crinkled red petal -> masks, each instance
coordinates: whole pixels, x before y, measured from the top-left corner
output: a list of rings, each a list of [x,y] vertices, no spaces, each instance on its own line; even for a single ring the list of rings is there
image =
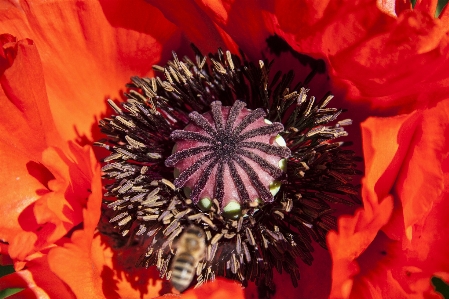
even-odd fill
[[[69,1],[6,1],[0,8],[2,32],[7,32],[21,39],[26,38],[32,39],[39,49],[42,61],[43,73],[39,80],[45,78],[46,88],[50,105],[58,131],[65,140],[78,140],[85,143],[99,138],[98,121],[107,111],[106,98],[119,99],[130,77],[135,75],[142,76],[153,73],[151,67],[160,60],[166,61],[171,55],[171,51],[179,46],[181,38],[180,31],[162,15],[159,10],[140,0],[114,0],[94,1],[90,0],[85,2]]]

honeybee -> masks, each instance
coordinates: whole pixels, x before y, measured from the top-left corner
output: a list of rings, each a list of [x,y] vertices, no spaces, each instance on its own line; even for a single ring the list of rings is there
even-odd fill
[[[204,257],[206,248],[205,233],[203,229],[194,225],[190,225],[183,233],[177,243],[177,248],[176,253],[171,265],[171,283],[174,288],[180,292],[184,291],[191,283],[195,274],[195,269],[198,264]]]

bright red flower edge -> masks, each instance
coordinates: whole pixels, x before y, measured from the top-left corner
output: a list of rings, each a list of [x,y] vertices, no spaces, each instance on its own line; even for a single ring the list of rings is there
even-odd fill
[[[9,64],[0,79],[2,88],[0,96],[2,105],[8,112],[8,116],[3,122],[1,128],[2,145],[0,149],[2,163],[6,168],[2,173],[3,188],[11,191],[5,193],[0,204],[6,218],[1,223],[0,238],[9,242],[8,253],[13,258],[24,259],[29,255],[42,249],[59,239],[82,221],[81,211],[86,202],[97,162],[89,148],[83,148],[73,143],[64,141],[57,133],[48,103],[39,55],[32,41],[26,40],[16,42],[11,35],[2,35],[4,53]]]
[[[362,124],[366,167],[366,175],[363,189],[364,209],[359,211],[353,216],[346,216],[339,219],[338,233],[333,232],[328,235],[328,241],[333,260],[333,283],[331,298],[442,298],[439,294],[435,293],[430,281],[431,276],[439,276],[447,281],[449,277],[449,261],[446,250],[449,245],[449,241],[445,238],[448,228],[448,219],[445,215],[449,204],[448,190],[449,176],[449,143],[446,137],[449,131],[449,98],[441,101],[434,107],[416,111],[410,114],[386,118],[370,118]]]
[[[68,186],[64,184],[71,181],[72,178],[66,174],[71,172],[66,169],[68,168],[70,169],[68,161],[72,160],[78,162],[76,160],[77,154],[72,152],[80,149],[73,150],[73,145],[71,148],[67,145],[60,145],[61,143],[64,144],[64,142],[60,141],[53,141],[52,137],[48,137],[52,134],[52,128],[49,132],[45,131],[41,131],[35,128],[39,128],[39,125],[33,126],[35,124],[31,120],[30,122],[31,117],[24,119],[27,121],[21,122],[17,122],[15,123],[24,123],[33,124],[29,126],[34,129],[30,132],[26,133],[29,137],[35,137],[27,139],[27,141],[36,139],[39,140],[52,140],[46,143],[39,144],[34,148],[31,147],[31,145],[27,145],[19,144],[17,147],[20,149],[22,146],[24,152],[29,153],[33,153],[33,149],[38,153],[37,157],[43,157],[39,159],[34,158],[37,156],[33,155],[33,161],[37,161],[46,167],[52,175],[49,175],[48,171],[43,171],[42,168],[38,168],[39,171],[35,172],[31,179],[28,172],[28,178],[26,175],[23,177],[29,179],[29,183],[22,181],[22,185],[20,187],[26,186],[30,186],[30,191],[32,191],[27,194],[33,194],[35,190],[37,190],[43,186],[48,190],[49,188],[51,191],[51,193],[56,193],[60,191],[65,189],[63,188]],[[369,208],[365,207],[365,211],[361,212],[355,216],[362,220],[358,222],[365,223],[374,223],[376,228],[378,226],[381,227],[383,226],[382,221],[384,221],[387,216],[383,214],[388,214],[388,200],[393,201],[396,207],[396,198],[392,199],[387,196],[381,199],[377,198],[378,203],[374,200],[375,204],[370,202]],[[64,222],[64,220],[68,220],[59,215],[55,214],[54,216],[55,212],[61,211],[55,207],[53,212],[52,210],[52,206],[47,204],[47,202],[51,202],[50,198],[46,198],[45,201],[41,201],[44,202],[35,209],[41,209],[38,215],[36,222],[39,221],[38,223],[51,223],[51,221],[59,224]],[[79,250],[76,248],[83,248],[85,249],[89,246],[85,246],[89,243],[81,236],[87,237],[90,236],[90,233],[84,234],[80,231],[79,234],[72,234],[72,244],[76,244],[73,248],[67,245],[66,247],[54,248],[55,249],[66,249],[66,251],[62,250],[63,251],[56,251],[55,260],[60,255],[68,254],[69,256],[73,251]],[[37,250],[46,246],[46,241],[37,247],[33,245],[25,250],[20,249],[18,245],[17,248],[16,253],[13,249],[9,249],[14,256],[21,257],[25,256],[29,253]],[[233,31],[237,26],[231,24],[227,26],[227,30],[218,29],[219,34],[221,39],[224,36],[225,40],[232,40],[231,36]],[[412,222],[412,224],[422,218],[422,214],[421,216],[414,216],[414,213],[405,213],[408,215],[404,216],[404,222],[406,217],[409,217],[408,221],[409,225],[408,228]],[[370,235],[367,239],[369,240],[374,238],[374,242],[378,242],[377,240],[384,237],[375,236],[371,237],[376,229],[372,227],[369,227],[368,230],[372,232],[367,234]],[[374,198],[379,197],[379,194],[373,195],[373,190],[369,191],[364,190],[364,195],[371,200]],[[199,5],[205,5],[208,7],[212,7],[212,9],[206,10],[210,15],[216,12],[216,5],[207,4],[205,1],[204,3]],[[29,245],[30,244],[36,244],[35,240],[36,236],[31,235],[31,239],[27,234],[23,239],[27,241]],[[4,157],[8,157],[11,162],[13,160],[18,157],[11,155],[13,154],[7,151],[10,149],[4,149],[5,153],[6,153]],[[5,128],[3,132],[2,137],[10,135],[11,129],[14,124],[13,122],[10,128]],[[23,163],[18,162],[17,164],[21,164],[22,167],[14,167],[15,164],[11,163],[10,165],[12,170],[18,169],[22,169],[22,172],[26,174],[23,168]],[[50,227],[49,229],[50,233],[48,231],[44,231],[44,238],[45,240],[48,236],[52,236],[51,232],[55,231],[55,230]],[[42,138],[35,138],[36,132],[45,132],[45,136]],[[15,105],[21,107],[27,107],[27,103],[14,102]],[[351,222],[351,219],[342,218],[341,222],[343,227],[346,220],[349,223]],[[11,187],[10,190],[20,190],[15,185],[11,183]],[[16,92],[17,90],[21,90],[21,88],[10,88],[11,92]],[[413,206],[414,201],[412,201],[410,206],[409,202],[408,205],[413,211],[414,204]],[[257,16],[251,18],[255,19],[254,24],[260,24],[257,20]],[[79,212],[77,218],[78,219],[74,223],[82,220]],[[448,86],[442,81],[438,81],[441,86]],[[49,118],[43,118],[44,123],[53,118],[51,117]],[[25,74],[27,76],[31,74],[39,74],[39,70],[37,73],[32,72]],[[201,14],[204,12],[200,10],[200,19],[205,19]],[[37,195],[32,199],[30,199],[30,203],[37,199]],[[93,169],[87,170],[88,166],[83,170],[88,173]],[[51,185],[50,182],[54,176],[54,185]],[[44,128],[51,128],[51,125],[46,124]],[[60,163],[54,162],[54,159],[58,160],[63,161]],[[39,76],[37,76],[37,81],[31,80],[33,82],[39,82]],[[380,214],[376,214],[379,210],[380,207],[382,207]],[[9,82],[4,85],[2,83],[2,87],[8,86]],[[380,218],[373,217],[373,215],[378,215]],[[386,228],[385,234],[390,233]],[[446,20],[443,13],[442,20]],[[25,157],[26,163],[32,159],[26,159]],[[221,12],[226,11],[226,8],[223,8]],[[33,43],[28,40],[24,43]],[[255,40],[260,43],[260,38]],[[445,64],[441,60],[436,61]],[[28,204],[22,201],[21,203],[26,205]],[[231,34],[229,35],[223,32],[228,32]],[[368,203],[369,201],[365,199],[365,203]],[[229,45],[232,46],[232,42],[229,42]],[[429,90],[436,90],[434,87]],[[87,157],[89,155],[84,154],[84,157]],[[370,222],[369,219],[373,220],[375,222]],[[8,87],[3,89],[8,91]],[[40,110],[41,105],[35,105],[39,107]],[[47,115],[51,115],[47,110]],[[85,158],[85,161],[89,161],[89,159]],[[56,266],[54,271],[58,271]],[[39,96],[40,98],[42,95],[42,90],[41,93]],[[426,99],[431,98],[431,97],[427,96]],[[383,211],[384,207],[387,212]],[[359,249],[358,252],[364,251]],[[399,98],[403,98],[402,94]],[[221,40],[218,37],[217,41]],[[436,44],[441,45],[441,42]],[[221,24],[218,22],[214,24]],[[432,187],[431,191],[435,189]],[[440,45],[438,49],[441,49]],[[30,54],[31,56],[36,54]],[[437,99],[438,97],[432,97]],[[24,104],[26,106],[20,106]],[[60,120],[59,123],[63,123]],[[60,130],[59,126],[58,128],[59,132]],[[59,138],[55,138],[54,140],[56,140]],[[70,155],[70,158],[66,157]],[[38,183],[35,183],[37,179]],[[44,222],[48,220],[50,222]],[[85,232],[85,229],[81,230]],[[76,279],[72,280],[76,282]],[[320,16],[319,12],[317,15]],[[291,44],[294,45],[293,41]],[[367,243],[366,239],[364,242]],[[225,20],[227,18],[222,18]],[[69,128],[65,130],[70,130]],[[66,134],[68,136],[71,134]],[[412,231],[412,236],[414,235]],[[52,242],[47,242],[49,244]],[[355,253],[357,254],[357,249]],[[71,278],[66,279],[70,280]],[[263,33],[261,36],[263,37]],[[40,113],[43,111],[39,111]],[[400,164],[400,162],[396,162]],[[393,215],[395,215],[394,213],[393,211]],[[225,7],[226,5],[222,6]],[[44,76],[40,77],[43,78]],[[59,232],[62,233],[63,231]],[[86,153],[86,151],[83,152]],[[38,177],[38,179],[35,178]],[[3,76],[2,79],[3,81]],[[3,104],[3,99],[2,102]],[[25,109],[26,110],[29,108]],[[40,194],[39,197],[40,199]],[[94,294],[96,293],[91,293]]]

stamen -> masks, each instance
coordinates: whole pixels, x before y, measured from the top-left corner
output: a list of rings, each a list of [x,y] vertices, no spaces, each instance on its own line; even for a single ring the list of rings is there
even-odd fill
[[[350,119],[336,120],[344,110],[328,107],[333,95],[327,94],[321,99],[308,96],[309,89],[299,83],[293,86],[294,72],[278,73],[269,81],[270,62],[263,60],[254,64],[225,51],[205,58],[195,46],[195,59],[174,57],[165,67],[153,66],[166,77],[146,78],[132,77],[125,103],[118,104],[108,100],[115,114],[100,121],[100,127],[106,138],[94,144],[111,152],[104,160],[105,197],[99,230],[113,241],[117,250],[125,249],[137,256],[126,255],[127,261],[143,267],[156,266],[162,278],[174,279],[172,264],[180,240],[189,226],[193,225],[204,231],[204,255],[199,254],[190,274],[196,275],[196,286],[220,276],[239,281],[245,287],[250,280],[257,284],[261,296],[274,294],[273,270],[288,272],[295,287],[299,281],[298,257],[308,266],[313,262],[314,241],[326,249],[326,233],[336,227],[336,219],[332,214],[337,204],[353,205],[359,203],[357,186],[352,183],[353,176],[361,174],[356,168],[357,157],[349,150],[342,148],[349,143],[333,140],[347,135],[344,126],[352,124]],[[316,70],[306,77],[306,83],[312,79]]]

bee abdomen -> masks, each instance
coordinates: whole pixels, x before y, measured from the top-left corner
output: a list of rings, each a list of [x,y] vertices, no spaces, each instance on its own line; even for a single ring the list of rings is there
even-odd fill
[[[187,253],[182,253],[174,259],[171,269],[172,269],[171,282],[174,288],[180,292],[184,291],[188,287],[192,281],[194,274],[194,264],[195,260],[193,256]]]

